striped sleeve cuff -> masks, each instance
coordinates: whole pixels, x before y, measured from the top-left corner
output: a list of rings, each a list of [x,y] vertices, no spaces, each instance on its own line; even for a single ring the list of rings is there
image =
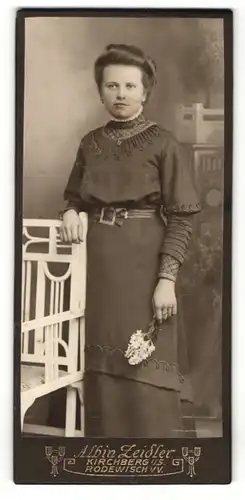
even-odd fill
[[[162,254],[170,256],[175,259],[181,264],[183,263],[187,251],[189,240],[191,236],[192,232],[192,215],[186,216],[175,215],[171,215],[168,219],[164,240],[162,248]]]
[[[171,281],[176,281],[179,270],[180,264],[178,260],[169,255],[162,255],[160,269],[158,275],[159,278],[167,279]]]

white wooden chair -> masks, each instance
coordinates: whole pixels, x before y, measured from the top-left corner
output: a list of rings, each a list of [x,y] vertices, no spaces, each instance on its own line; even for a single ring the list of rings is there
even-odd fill
[[[87,219],[85,214],[80,214],[84,228],[84,241],[79,244],[68,245],[61,242],[59,232],[60,221],[54,220],[24,219],[23,224],[22,289],[21,367],[21,427],[23,432],[53,435],[63,435],[67,437],[84,436],[83,387],[84,359],[84,323],[86,276],[86,241]],[[66,404],[65,429],[56,429],[38,425],[24,424],[24,416],[36,399],[65,387],[66,389]],[[80,429],[76,431],[76,418],[77,398],[80,402]]]

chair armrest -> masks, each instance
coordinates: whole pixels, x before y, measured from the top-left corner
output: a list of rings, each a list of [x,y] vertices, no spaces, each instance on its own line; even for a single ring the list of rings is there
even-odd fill
[[[59,313],[28,321],[22,323],[21,330],[23,333],[26,332],[39,328],[47,327],[56,324],[71,320],[80,318],[84,316],[84,310],[80,309],[75,312],[70,311],[66,311],[61,313]]]

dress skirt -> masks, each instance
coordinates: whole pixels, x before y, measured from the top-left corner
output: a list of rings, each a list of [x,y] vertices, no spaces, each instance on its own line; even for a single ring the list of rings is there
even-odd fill
[[[108,225],[96,222],[89,215],[87,239],[87,273],[85,351],[84,401],[85,407],[85,435],[100,437],[179,437],[184,435],[181,401],[190,399],[188,385],[179,370],[178,357],[178,339],[177,316],[166,319],[159,329],[156,342],[156,348],[149,359],[139,365],[130,365],[124,355],[131,335],[138,330],[146,331],[154,315],[152,299],[157,282],[162,244],[164,238],[165,224],[157,214],[150,218],[134,218],[124,220],[122,225]]]

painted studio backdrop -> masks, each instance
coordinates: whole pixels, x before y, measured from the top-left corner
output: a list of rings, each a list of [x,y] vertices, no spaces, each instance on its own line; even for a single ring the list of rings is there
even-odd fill
[[[218,19],[142,18],[30,18],[25,20],[25,58],[23,204],[23,218],[40,219],[56,219],[64,206],[63,193],[81,137],[90,130],[102,125],[107,118],[93,79],[93,62],[108,43],[131,43],[139,46],[156,61],[158,71],[157,78],[158,82],[145,112],[149,117],[173,132],[189,149],[193,168],[203,207],[201,214],[197,216],[188,258],[184,264],[180,276],[181,297],[184,314],[181,323],[188,345],[186,356],[195,392],[195,412],[201,427],[203,421],[210,422],[208,437],[219,436],[222,431],[221,376],[221,358],[222,330],[221,319],[223,174],[224,88],[223,30],[222,21]],[[26,421],[37,423],[41,422],[62,426],[64,400],[61,391],[37,401],[26,413]]]

